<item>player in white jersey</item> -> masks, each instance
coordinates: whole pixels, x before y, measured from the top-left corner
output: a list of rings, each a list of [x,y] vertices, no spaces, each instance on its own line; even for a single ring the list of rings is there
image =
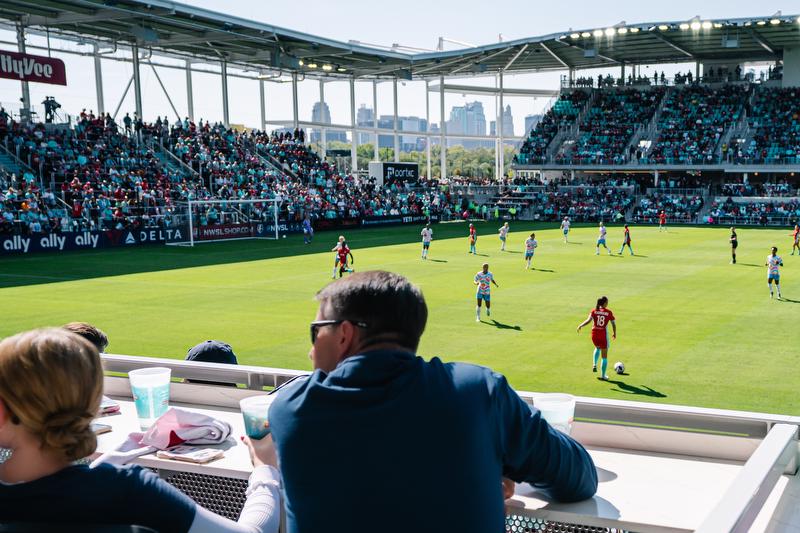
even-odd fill
[[[570,230],[570,222],[569,217],[564,217],[564,218],[561,224],[561,228],[564,238],[564,243],[568,243],[568,234]]]
[[[510,229],[507,221],[503,226],[499,228],[498,233],[499,231],[499,238],[501,241],[501,247],[500,251],[504,251],[506,243],[507,236]]]
[[[476,294],[477,301],[476,314],[476,322],[480,322],[480,316],[481,302],[484,301],[486,305],[487,312],[487,316],[490,316],[490,296],[491,284],[493,284],[499,288],[499,285],[495,281],[492,273],[488,271],[489,266],[487,262],[482,265],[482,270],[477,273],[474,278],[474,284],[478,286]]]
[[[535,238],[535,233],[531,233],[529,238],[525,242],[525,253],[526,269],[530,269],[532,259],[534,255],[534,251],[538,244]]]
[[[601,245],[605,248],[609,255],[611,255],[611,251],[606,244],[606,238],[607,230],[602,221],[601,220],[599,227],[599,233],[596,245],[596,255],[600,255],[600,247]]]
[[[422,230],[420,234],[422,238],[422,259],[426,260],[428,257],[429,248],[432,237],[433,232],[429,224],[427,224]]]
[[[335,261],[332,274],[332,279],[335,279],[338,266],[339,266],[339,255],[338,253],[342,246],[345,241],[345,236],[340,235],[337,242],[335,246],[331,251],[335,253]]]
[[[777,255],[777,247],[772,247],[770,256],[768,254],[765,265],[768,267],[768,285],[771,299],[773,296],[773,290],[772,285],[774,281],[777,292],[777,299],[781,301],[780,282],[780,273],[779,268],[783,266],[782,258]]]

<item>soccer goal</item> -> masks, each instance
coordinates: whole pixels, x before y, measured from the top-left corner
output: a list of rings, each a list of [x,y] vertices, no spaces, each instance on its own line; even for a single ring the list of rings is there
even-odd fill
[[[279,239],[279,211],[282,200],[275,198],[273,199],[227,200],[193,200],[177,203],[171,225],[173,230],[167,244],[182,246],[193,246],[198,243],[248,239]]]

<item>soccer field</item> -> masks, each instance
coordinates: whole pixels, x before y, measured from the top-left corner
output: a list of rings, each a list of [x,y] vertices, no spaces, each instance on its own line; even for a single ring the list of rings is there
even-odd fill
[[[556,227],[513,222],[506,252],[500,252],[496,224],[478,224],[478,256],[468,255],[465,223],[436,225],[429,261],[420,260],[419,226],[352,231],[348,235],[357,270],[384,269],[402,273],[421,286],[429,306],[429,322],[419,352],[423,356],[485,364],[506,375],[514,388],[533,391],[562,391],[580,395],[800,415],[797,325],[800,315],[800,256],[790,256],[791,244],[787,229],[739,229],[738,265],[729,265],[728,228],[673,227],[661,234],[656,227],[631,227],[635,257],[619,255],[622,227],[609,227],[609,243],[615,254],[595,256],[596,227],[574,227],[567,245]],[[335,233],[319,233],[312,245],[304,246],[300,235],[277,241],[247,241],[205,244],[193,248],[155,247],[0,259],[0,300],[4,309],[0,337],[26,329],[78,320],[92,322],[108,333],[112,353],[182,358],[190,346],[212,337],[230,342],[242,363],[309,370],[308,324],[316,312],[314,293],[331,279]],[[575,329],[603,294],[617,318],[618,334],[609,351],[611,381],[601,383],[591,371],[590,327],[577,334]],[[500,287],[492,289],[492,316],[476,324],[473,276],[487,261]],[[783,302],[769,299],[764,262],[772,245],[777,245],[786,265],[782,271]],[[532,270],[524,270],[523,241],[535,229],[539,243]],[[617,376],[611,371],[614,361],[624,361],[629,375]]]

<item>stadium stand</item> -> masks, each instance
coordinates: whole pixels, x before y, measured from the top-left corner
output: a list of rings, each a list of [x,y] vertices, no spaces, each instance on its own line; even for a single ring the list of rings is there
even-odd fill
[[[590,93],[582,90],[575,90],[570,92],[563,93],[524,141],[519,152],[515,157],[515,161],[519,164],[532,164],[545,162],[548,148],[562,129],[573,127],[576,120],[587,103],[590,97]]]
[[[743,137],[731,144],[731,160],[745,164],[761,163],[772,164],[778,163],[797,164],[800,160],[800,91],[796,88],[785,88],[765,87],[757,89],[748,106],[747,130]]]

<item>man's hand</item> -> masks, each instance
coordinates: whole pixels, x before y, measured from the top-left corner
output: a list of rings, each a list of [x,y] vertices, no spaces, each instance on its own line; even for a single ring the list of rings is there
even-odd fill
[[[242,440],[248,448],[251,460],[254,467],[268,465],[277,468],[277,456],[275,446],[271,434],[269,434],[261,439],[252,439],[243,435]]]
[[[508,478],[503,477],[501,481],[504,500],[513,497],[515,492],[515,482]]]

